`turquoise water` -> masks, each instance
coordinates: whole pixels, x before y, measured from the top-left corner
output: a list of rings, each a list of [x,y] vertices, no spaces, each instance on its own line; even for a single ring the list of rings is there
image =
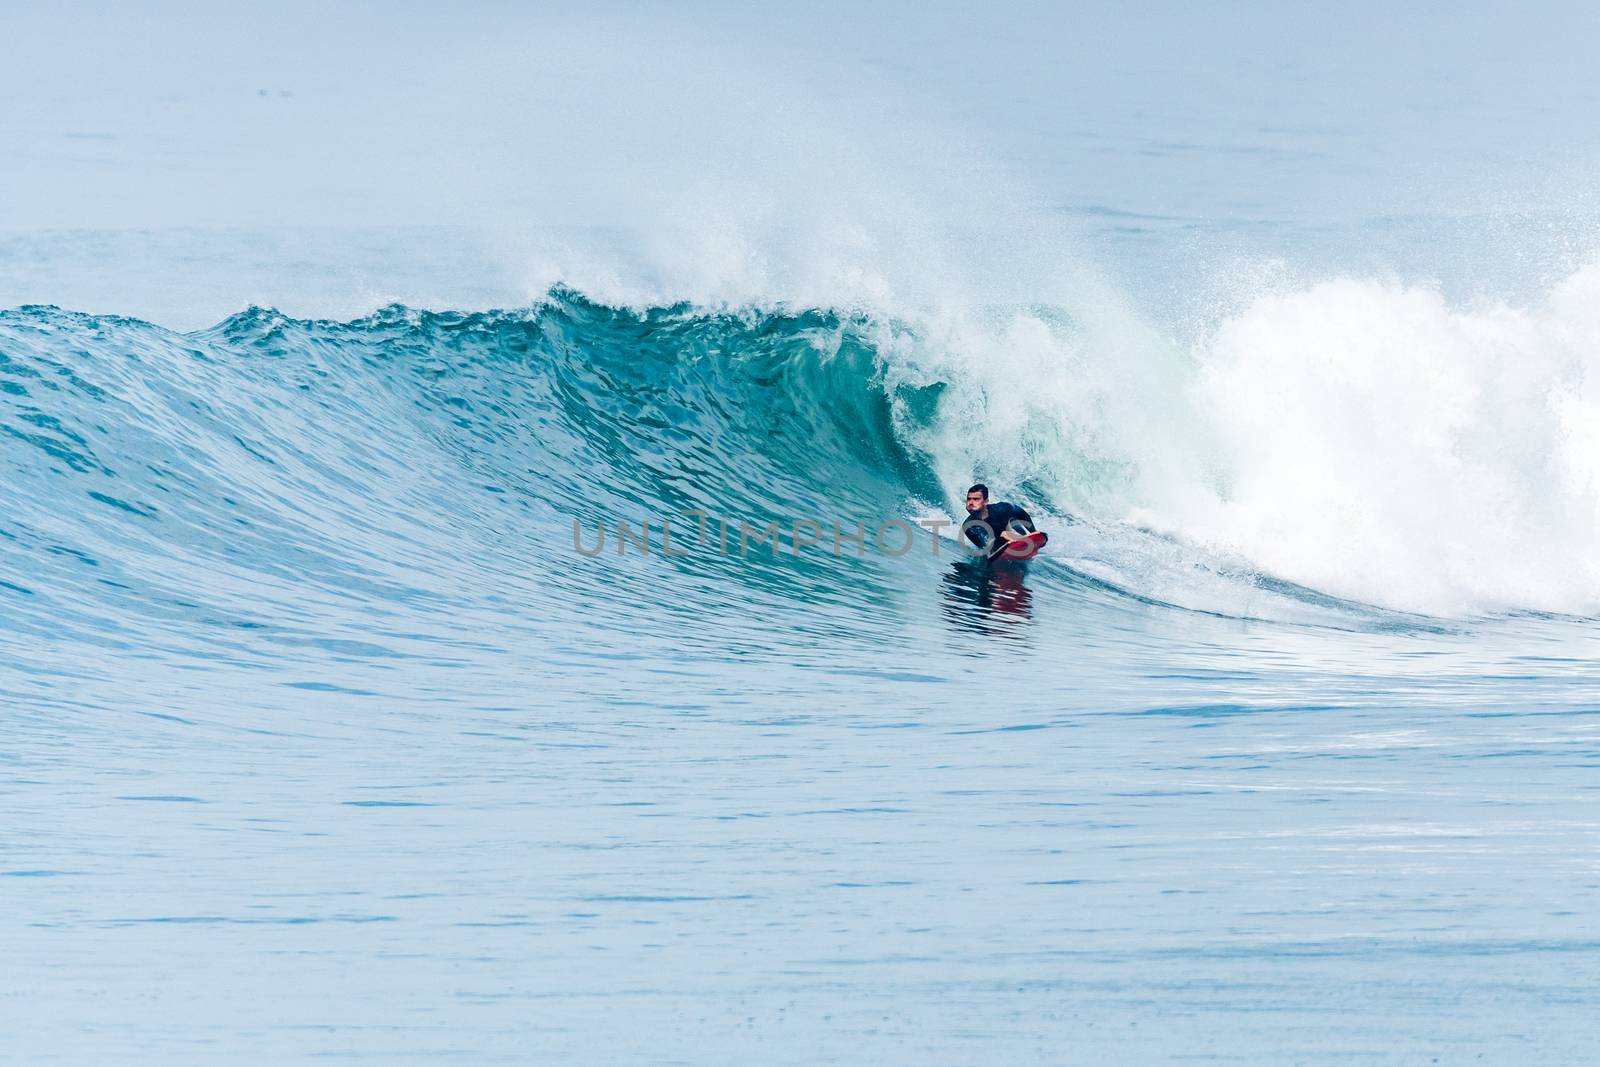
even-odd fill
[[[271,1063],[319,1057],[403,1063],[1583,1063],[1592,1059],[1600,966],[1600,640],[1600,275],[1582,181],[1595,84],[1580,12],[1288,15],[1026,14],[1000,25],[949,10],[754,14],[712,5],[696,32],[644,11],[546,25],[539,65],[462,49],[488,8],[445,28],[406,8],[374,27],[330,21],[307,49],[268,63],[276,22],[219,51],[202,22],[169,28],[197,73],[129,57],[111,14],[69,50],[30,49],[9,72],[0,245],[0,1059],[22,1063]],[[1031,508],[1051,542],[1028,566],[974,566],[945,527],[974,479]]]

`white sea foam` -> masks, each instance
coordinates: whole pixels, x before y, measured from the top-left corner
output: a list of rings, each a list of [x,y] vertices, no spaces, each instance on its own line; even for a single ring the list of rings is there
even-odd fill
[[[1346,277],[1260,293],[1180,348],[1114,314],[1063,328],[1037,312],[1019,311],[979,328],[969,322],[939,336],[936,360],[906,353],[889,371],[892,382],[951,382],[939,423],[910,430],[953,484],[970,475],[1039,492],[1062,510],[1161,531],[1207,552],[1242,558],[1264,572],[1327,592],[1389,607],[1452,614],[1527,608],[1587,614],[1600,602],[1600,264],[1581,269],[1532,302],[1453,306],[1431,287]]]

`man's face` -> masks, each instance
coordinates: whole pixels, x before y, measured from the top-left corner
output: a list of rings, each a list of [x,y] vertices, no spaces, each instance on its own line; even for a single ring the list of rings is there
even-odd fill
[[[983,494],[975,492],[969,492],[966,496],[965,507],[968,514],[975,514],[983,510],[987,502],[986,498]]]

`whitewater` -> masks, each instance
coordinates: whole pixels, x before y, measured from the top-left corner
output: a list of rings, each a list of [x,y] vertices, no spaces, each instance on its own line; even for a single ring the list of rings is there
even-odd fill
[[[1041,7],[1011,36],[977,21],[950,35],[865,11],[819,42],[800,15],[721,12],[715,30],[603,11],[538,23],[546,58],[411,17],[341,24],[229,88],[232,66],[302,34],[261,14],[241,51],[192,49],[205,83],[122,59],[114,15],[63,65],[93,86],[93,60],[180,111],[76,112],[59,74],[24,55],[0,87],[43,117],[0,130],[27,164],[0,183],[0,902],[0,1061],[255,1064],[325,1056],[386,1062],[901,1063],[1586,1063],[1597,1035],[1600,711],[1600,234],[1577,181],[1540,192],[1508,158],[1571,175],[1546,141],[1573,128],[1593,72],[1557,48],[1538,99],[1480,73],[1552,48],[1552,35],[1501,26],[1496,53],[1459,26],[1401,14],[1387,28],[1435,41],[1439,67],[1395,72],[1342,23],[1236,26],[1079,12],[1070,27]],[[1027,567],[974,564],[949,527],[974,480],[1028,507],[1051,541]],[[150,179],[153,144],[230,181],[239,201]],[[1313,36],[1367,74],[1340,86]],[[161,46],[225,39],[202,19]],[[1482,176],[1516,176],[1515,204]]]

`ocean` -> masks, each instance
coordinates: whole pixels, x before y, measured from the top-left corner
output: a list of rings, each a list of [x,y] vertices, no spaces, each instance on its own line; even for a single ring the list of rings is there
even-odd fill
[[[880,11],[828,69],[807,39],[781,39],[803,109],[770,110],[772,87],[690,119],[725,83],[696,81],[662,104],[655,67],[595,93],[609,132],[584,153],[555,135],[581,122],[560,97],[542,128],[566,181],[652,190],[581,221],[519,209],[496,219],[224,218],[140,192],[154,120],[124,117],[92,167],[59,122],[0,128],[31,170],[0,240],[0,1060],[21,1063],[273,1063],[320,1057],[394,1063],[1588,1063],[1600,1031],[1600,640],[1600,232],[1577,186],[1488,183],[1585,158],[1574,134],[1597,99],[1587,66],[1547,64],[1548,94],[1494,88],[1550,40],[1531,29],[1483,43],[1469,17],[1414,71],[1309,35],[1275,65],[1247,38],[1192,56],[1181,33],[1054,70],[1050,42],[994,41],[972,63],[1020,56],[1004,84],[985,83],[944,31],[885,29]],[[1027,565],[974,562],[953,530],[972,481],[1028,507],[1050,543]],[[887,77],[886,116],[950,92],[952,140],[841,119]],[[80,182],[130,181],[127,218],[88,200],[77,226],[47,167]],[[273,84],[235,98],[213,84],[199,115],[317,98]],[[173,141],[201,170],[270,155],[245,127],[217,157]],[[627,48],[559,59],[549,78],[633,68]],[[658,169],[583,170],[634,149],[665,152]]]

